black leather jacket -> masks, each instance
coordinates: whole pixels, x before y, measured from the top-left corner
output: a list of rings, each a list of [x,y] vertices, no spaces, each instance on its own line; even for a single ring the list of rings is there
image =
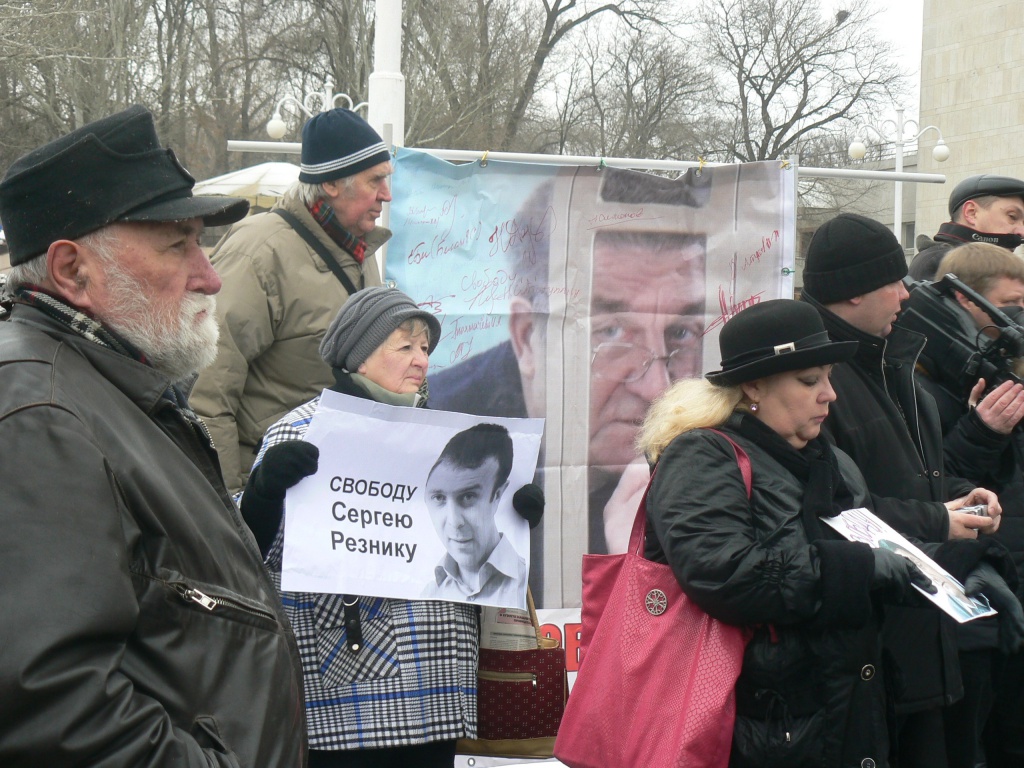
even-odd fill
[[[939,232],[933,239],[925,235],[918,235],[915,242],[918,252],[911,262],[909,269],[909,276],[915,280],[926,280],[931,281],[936,279],[939,266],[942,260],[951,249],[963,242],[951,239]]]
[[[202,425],[165,395],[170,381],[153,369],[77,335],[31,306],[15,305],[10,321],[0,323],[0,482],[4,527],[0,564],[0,766],[94,766],[299,768],[305,761],[301,675],[296,648],[256,546],[222,484],[215,454]]]

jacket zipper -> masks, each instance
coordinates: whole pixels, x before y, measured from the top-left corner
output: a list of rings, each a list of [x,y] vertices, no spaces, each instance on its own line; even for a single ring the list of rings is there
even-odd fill
[[[881,367],[883,387],[887,397],[894,403],[908,431],[925,478],[931,483],[931,478],[924,452],[924,446],[921,432],[920,419],[915,388],[913,382],[913,373],[911,379],[912,405],[914,409],[916,435],[911,432],[907,417],[897,399],[890,394],[889,381],[885,373],[886,366],[885,353],[888,341],[883,339],[883,349]],[[915,370],[920,353],[919,349],[910,364],[913,371]]]
[[[253,607],[239,600],[223,596],[211,596],[183,582],[176,582],[170,585],[186,602],[193,602],[211,612],[220,607],[226,607],[263,618],[276,621],[276,616],[271,612]]]
[[[531,682],[533,690],[537,690],[537,675],[530,673],[506,672],[501,672],[482,670],[478,670],[478,678],[486,680],[500,682]]]

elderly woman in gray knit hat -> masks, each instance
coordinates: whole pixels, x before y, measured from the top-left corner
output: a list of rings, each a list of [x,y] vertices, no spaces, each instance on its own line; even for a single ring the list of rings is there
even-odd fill
[[[310,768],[333,766],[417,766],[423,768],[453,767],[456,739],[476,736],[477,611],[471,605],[433,601],[413,601],[342,595],[283,593],[283,602],[298,642],[303,661]],[[321,357],[334,368],[335,391],[392,405],[425,406],[428,359],[439,339],[440,322],[396,288],[376,287],[354,292],[330,325],[320,346]],[[279,590],[283,539],[283,504],[286,490],[317,469],[318,449],[302,439],[320,398],[315,398],[286,415],[268,430],[240,503],[242,515],[254,534]]]

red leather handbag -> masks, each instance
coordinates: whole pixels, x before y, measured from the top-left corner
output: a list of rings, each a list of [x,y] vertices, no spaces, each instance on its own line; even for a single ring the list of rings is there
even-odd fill
[[[747,637],[743,629],[714,620],[684,595],[670,567],[646,560],[642,555],[649,483],[634,520],[628,552],[620,555],[584,555],[581,642],[582,659],[555,744],[554,756],[571,768],[725,768],[728,764],[735,718],[735,684],[741,669]],[[723,435],[733,445],[749,497],[751,485],[750,461],[743,449]]]

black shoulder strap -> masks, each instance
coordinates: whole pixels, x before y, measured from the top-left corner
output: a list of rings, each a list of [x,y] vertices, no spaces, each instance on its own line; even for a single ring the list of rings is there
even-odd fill
[[[342,284],[350,296],[358,291],[341,266],[330,252],[300,220],[291,212],[277,207],[271,211],[284,219],[323,260]]]

